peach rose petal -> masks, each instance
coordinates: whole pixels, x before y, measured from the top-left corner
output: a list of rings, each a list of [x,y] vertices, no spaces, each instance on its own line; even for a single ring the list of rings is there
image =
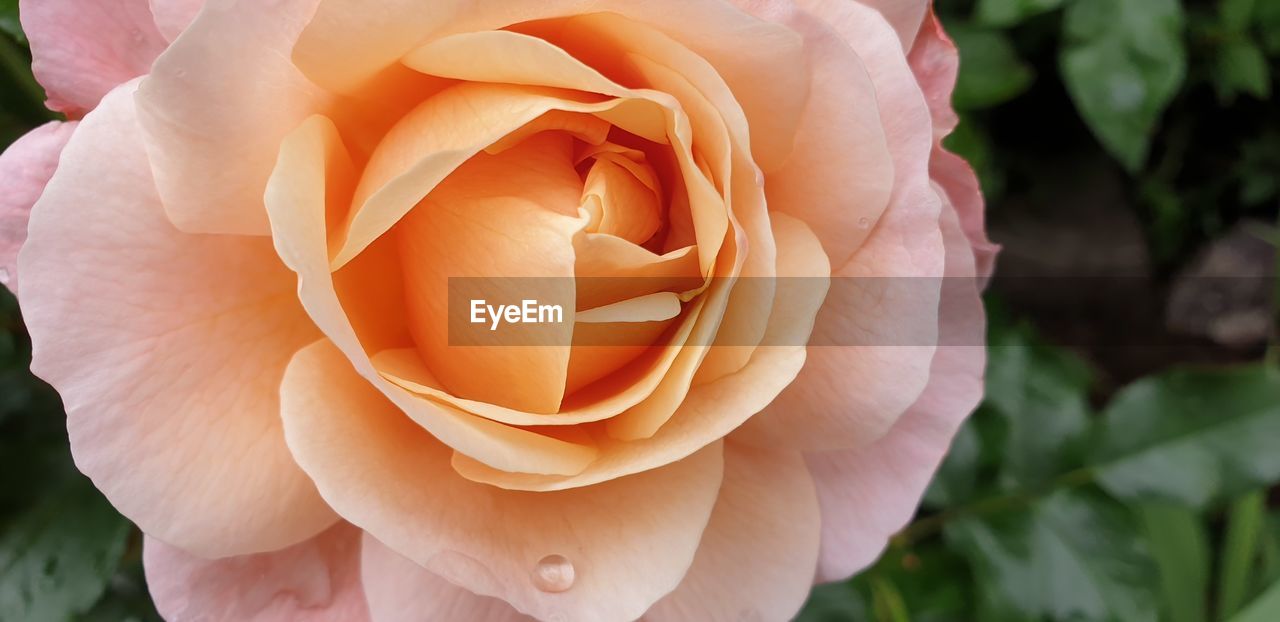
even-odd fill
[[[678,584],[690,565],[720,488],[723,464],[720,444],[714,442],[690,457],[660,469],[586,488],[537,495],[503,490],[461,478],[450,467],[450,449],[405,418],[402,412],[347,366],[337,350],[323,342],[300,352],[281,386],[290,447],[326,497],[342,515],[391,548],[447,580],[477,594],[501,598],[521,612],[543,619],[634,620]],[[573,568],[573,579],[548,583],[534,579],[541,560],[562,555]]]
[[[683,621],[732,622],[743,620],[790,620],[797,614],[810,592],[819,549],[820,515],[815,487],[801,454],[753,448],[729,442],[725,446],[725,480],[709,524],[689,572],[678,588],[648,611],[642,620],[646,622]]]
[[[31,208],[40,197],[58,165],[60,154],[77,126],[77,122],[51,122],[33,130],[10,145],[0,156],[0,285],[6,286],[16,294],[18,290],[17,258],[20,249],[26,239]]]
[[[373,622],[429,622],[470,620],[480,622],[537,622],[534,618],[521,614],[501,599],[477,595],[453,584],[404,557],[366,534],[364,538],[361,570]]]
[[[158,612],[166,619],[178,622],[370,622],[360,578],[361,531],[346,523],[340,523],[313,538],[278,551],[214,560],[201,559],[153,538],[146,538],[143,554],[148,589]]]
[[[675,40],[684,41],[719,70],[754,123],[752,130],[752,151],[768,171],[791,152],[792,139],[807,92],[805,77],[792,69],[804,64],[799,37],[785,28],[756,19],[719,0],[691,0],[674,4],[638,2],[631,0],[555,0],[544,2],[474,2],[470,0],[446,0],[433,4],[433,11],[423,11],[415,0],[388,0],[373,7],[360,0],[324,0],[293,53],[297,64],[317,82],[340,91],[356,90],[359,85],[415,48],[434,39],[452,34],[498,30],[518,23],[596,13],[614,13],[660,29]]]
[[[93,109],[106,94],[120,84],[147,73],[156,58],[168,44],[158,31],[146,0],[101,0],[89,3],[75,0],[20,0],[19,13],[24,31],[28,37],[33,56],[32,71],[48,94],[48,107],[75,117]]]
[[[348,203],[355,183],[351,162],[332,122],[317,115],[298,127],[281,145],[280,162],[268,185],[266,203],[270,212],[277,251],[284,264],[297,273],[298,294],[312,321],[334,342],[328,348],[337,348],[347,359],[343,362],[325,360],[335,367],[333,374],[341,375],[352,367],[416,422],[440,440],[493,467],[547,474],[569,475],[581,472],[597,456],[594,445],[567,442],[522,429],[502,425],[417,396],[382,378],[374,368],[338,298],[330,268],[327,246],[326,214],[331,208]]]
[[[319,336],[296,299],[292,275],[280,265],[268,239],[188,236],[175,230],[165,217],[155,190],[136,120],[133,82],[114,90],[77,128],[49,185],[32,211],[29,238],[20,256],[25,311],[34,346],[32,369],[63,396],[72,451],[78,466],[123,514],[153,536],[203,556],[223,556],[272,550],[306,540],[337,520],[285,447],[279,415],[279,382],[294,351]]]
[[[501,84],[537,84],[576,88],[609,96],[615,99],[592,105],[568,101],[557,103],[542,99],[556,93],[473,85],[462,91],[483,98],[470,108],[480,111],[475,120],[464,118],[463,123],[478,124],[493,135],[504,133],[503,124],[529,121],[526,106],[538,106],[532,110],[540,115],[551,109],[591,112],[632,133],[660,143],[673,143],[680,171],[689,190],[700,263],[705,274],[710,269],[726,231],[723,203],[696,166],[691,146],[699,137],[693,133],[704,124],[691,124],[682,107],[661,89],[628,89],[617,84],[563,50],[539,38],[517,33],[493,33],[454,35],[411,52],[403,61],[409,66],[436,76]],[[365,240],[413,206],[408,200],[435,183],[440,171],[428,174],[428,170],[457,166],[450,160],[435,165],[425,160],[382,188],[388,175],[378,172],[372,175],[373,183],[362,183],[362,189],[377,190],[368,203],[386,196],[392,207],[368,205],[355,216],[356,241],[346,243],[337,260],[341,262]],[[414,147],[407,149],[399,145],[387,150],[396,155],[383,158],[399,163],[409,160],[405,152],[418,154],[439,152],[452,141],[439,141],[431,130],[437,122],[424,112],[446,105],[427,103],[414,120],[417,131],[404,130]],[[652,118],[654,127],[645,132],[637,122],[639,118]],[[526,58],[528,62],[508,63],[507,58]],[[459,134],[485,136],[483,132],[466,132],[466,126]],[[372,220],[372,225],[359,227],[359,219]],[[501,112],[502,124],[488,118]],[[358,192],[362,204],[369,191]],[[365,211],[374,215],[365,219]]]
[[[543,133],[497,155],[480,154],[461,165],[395,227],[406,284],[405,301],[411,332],[427,366],[453,395],[531,413],[556,413],[560,408],[566,384],[575,310],[573,235],[584,225],[582,219],[563,214],[576,212],[582,184],[571,163],[571,143],[568,135]],[[455,300],[471,282],[453,279],[493,279],[475,296],[511,302],[526,299],[561,305],[564,321],[512,337],[503,333],[480,330],[470,334],[486,340],[475,345],[457,345],[451,338],[458,307]]]
[[[904,527],[912,518],[929,481],[936,470],[959,427],[981,399],[985,361],[985,320],[974,271],[974,257],[953,210],[947,205],[941,221],[947,246],[947,283],[943,290],[939,348],[933,360],[929,385],[917,401],[883,438],[866,448],[809,454],[806,459],[815,480],[822,509],[822,549],[818,581],[838,581],[869,565],[879,555],[890,536]]]
[[[159,30],[168,42],[172,42],[192,23],[207,0],[150,0],[150,7]]]
[[[190,27],[158,58],[150,75],[144,80],[137,93],[140,122],[166,213],[178,229],[191,233],[269,235],[270,229],[262,199],[282,138],[327,103],[329,97],[303,77],[288,59],[298,33],[313,13],[317,0],[282,0],[264,3],[253,0],[210,0]]]
[[[549,477],[499,471],[460,454],[454,456],[453,467],[467,479],[515,490],[543,491],[562,490],[591,485],[672,463],[692,454],[711,442],[727,435],[776,397],[794,378],[804,364],[806,351],[802,344],[826,293],[824,288],[807,286],[805,295],[781,296],[774,302],[764,341],[778,346],[756,348],[749,363],[740,371],[709,383],[692,387],[674,413],[650,436],[635,440],[599,439],[599,458],[580,474],[567,477]],[[815,235],[801,222],[782,214],[774,218],[774,237],[778,244],[779,274],[812,279],[824,279],[830,274],[827,260]]]

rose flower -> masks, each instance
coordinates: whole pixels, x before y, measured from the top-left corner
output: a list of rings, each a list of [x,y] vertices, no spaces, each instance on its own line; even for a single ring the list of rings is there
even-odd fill
[[[923,0],[114,0],[22,0],[22,18],[50,107],[74,119],[33,130],[0,158],[0,263],[30,325],[34,371],[62,394],[75,463],[146,536],[144,561],[153,598],[169,621],[656,620],[785,620],[796,614],[814,583],[841,579],[870,564],[911,514],[958,426],[981,397],[984,319],[978,294],[995,252],[983,235],[982,202],[972,170],[939,145],[957,122],[948,104],[958,55]],[[455,279],[525,279],[564,301],[564,321],[539,327],[523,342],[456,344]]]

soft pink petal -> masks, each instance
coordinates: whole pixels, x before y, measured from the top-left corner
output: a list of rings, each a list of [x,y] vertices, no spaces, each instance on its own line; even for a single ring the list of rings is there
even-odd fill
[[[903,52],[911,49],[927,10],[930,8],[931,0],[856,0],[862,4],[877,9],[893,27],[900,40]],[[840,2],[845,0],[822,0],[826,2]]]
[[[895,179],[894,163],[877,103],[877,88],[858,54],[833,28],[811,14],[795,10],[781,11],[775,2],[750,2],[738,0],[746,9],[764,17],[777,18],[804,35],[809,64],[810,94],[798,130],[795,149],[782,167],[769,173],[766,186],[770,209],[787,213],[804,221],[817,233],[835,266],[842,266],[863,243],[888,206]]]
[[[404,556],[476,594],[501,598],[523,613],[546,619],[632,621],[678,585],[689,567],[717,496],[723,472],[721,444],[717,442],[674,464],[589,487],[537,494],[505,490],[463,479],[450,467],[451,450],[421,429],[356,372],[338,349],[324,340],[301,351],[290,366],[282,390],[289,446],[340,514]],[[575,567],[576,580],[570,589],[556,593],[539,590],[531,577],[539,561],[550,555],[565,555]]]
[[[929,384],[924,393],[883,439],[866,448],[810,454],[807,459],[817,487],[822,510],[822,553],[819,566],[818,581],[839,580],[870,564],[882,551],[889,537],[909,523],[928,483],[947,450],[956,431],[981,398],[985,363],[985,320],[974,272],[973,252],[960,229],[955,213],[948,208],[942,217],[947,246],[947,282],[943,292],[939,347],[933,360]]]
[[[961,227],[974,250],[977,275],[984,287],[994,269],[997,255],[1000,247],[989,240],[985,230],[985,203],[977,176],[971,165],[962,158],[939,146],[935,146],[931,159],[930,168],[934,180],[940,187],[956,211]]]
[[[33,341],[33,371],[58,389],[66,405],[68,432],[76,463],[119,510],[150,535],[204,556],[221,556],[272,550],[310,538],[337,520],[285,447],[279,412],[279,384],[286,363],[300,346],[319,336],[297,300],[293,275],[280,264],[269,239],[185,235],[173,229],[161,210],[140,139],[133,103],[134,82],[113,91],[76,130],[49,185],[33,209],[28,240],[18,260],[23,280],[23,308]]]
[[[677,589],[654,606],[643,619],[650,622],[669,621],[732,622],[742,620],[788,620],[795,616],[809,594],[818,557],[820,525],[819,507],[812,480],[801,454],[754,448],[729,442],[725,448],[725,479],[710,522],[688,574]]]
[[[56,168],[62,151],[75,129],[77,122],[51,122],[28,133],[9,146],[0,156],[0,283],[16,293],[18,287],[17,262],[18,252],[26,239],[31,208],[39,198]]]
[[[313,13],[317,0],[282,0],[266,3],[255,0],[212,0],[177,41],[161,55],[137,92],[139,117],[165,211],[177,228],[185,232],[268,235],[270,230],[262,197],[282,139],[323,104],[326,97],[295,68],[288,57],[298,33]]]
[[[167,40],[171,42],[191,24],[204,4],[206,0],[150,0],[150,6],[159,30]]]
[[[155,26],[147,0],[20,0],[20,18],[32,50],[34,74],[47,91],[51,109],[73,115],[81,114],[97,106],[102,97],[116,86],[148,72],[154,60],[168,45]]]
[[[340,523],[313,538],[278,551],[212,560],[199,558],[153,538],[146,538],[143,555],[148,588],[159,613],[170,622],[368,622],[369,616],[362,589],[360,568],[361,532],[349,524]]]
[[[365,534],[362,554],[362,574],[372,622],[425,622],[473,620],[479,622],[535,622],[535,619],[520,613],[500,599],[476,594],[452,584],[385,546],[374,538]]]
[[[932,112],[935,144],[930,160],[930,173],[934,181],[941,185],[958,214],[961,226],[974,248],[979,278],[984,280],[990,276],[998,247],[990,242],[985,233],[984,216],[984,203],[978,179],[971,166],[961,158],[941,147],[941,141],[954,130],[959,119],[951,104],[959,65],[958,51],[934,13],[929,11],[909,56],[910,65],[923,90]]]
[[[880,15],[857,2],[800,1],[838,31],[863,59],[874,84],[894,163],[895,181],[890,205],[854,258],[833,272],[831,293],[817,319],[805,367],[794,383],[740,431],[742,440],[761,446],[785,445],[808,450],[851,448],[868,444],[883,435],[925,389],[936,342],[938,299],[945,262],[942,237],[938,228],[939,200],[929,183],[928,158],[933,141],[929,109],[891,28]]]
[[[954,130],[959,121],[951,103],[959,66],[959,56],[957,48],[945,31],[934,13],[929,11],[909,56],[909,63],[923,90],[932,112],[935,138],[940,140]]]

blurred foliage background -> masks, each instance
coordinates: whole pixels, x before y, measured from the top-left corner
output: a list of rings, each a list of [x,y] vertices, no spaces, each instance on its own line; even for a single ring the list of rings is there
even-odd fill
[[[990,362],[985,403],[960,432],[915,521],[894,538],[880,562],[850,582],[819,587],[799,618],[805,622],[881,621],[1082,622],[1273,622],[1280,619],[1280,349],[1276,326],[1280,191],[1280,107],[1272,93],[1280,73],[1280,0],[936,0],[963,59],[955,101],[963,122],[947,145],[974,162],[988,198],[991,236],[1005,248],[990,293]],[[77,473],[70,458],[59,397],[29,373],[30,347],[13,297],[0,289],[0,621],[157,621],[142,578],[140,535]],[[13,0],[0,0],[0,147],[54,116],[43,108]]]

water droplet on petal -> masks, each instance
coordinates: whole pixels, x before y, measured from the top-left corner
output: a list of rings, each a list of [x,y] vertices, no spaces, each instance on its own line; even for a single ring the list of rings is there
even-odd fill
[[[858,224],[859,229],[867,229],[870,227],[871,223],[870,219],[864,217],[859,219]]]
[[[536,588],[544,592],[555,593],[567,591],[573,586],[575,579],[575,569],[573,565],[565,556],[554,554],[542,558],[536,565],[532,574],[532,579]]]
[[[11,278],[11,274],[7,268],[0,268],[0,285],[9,285]]]

